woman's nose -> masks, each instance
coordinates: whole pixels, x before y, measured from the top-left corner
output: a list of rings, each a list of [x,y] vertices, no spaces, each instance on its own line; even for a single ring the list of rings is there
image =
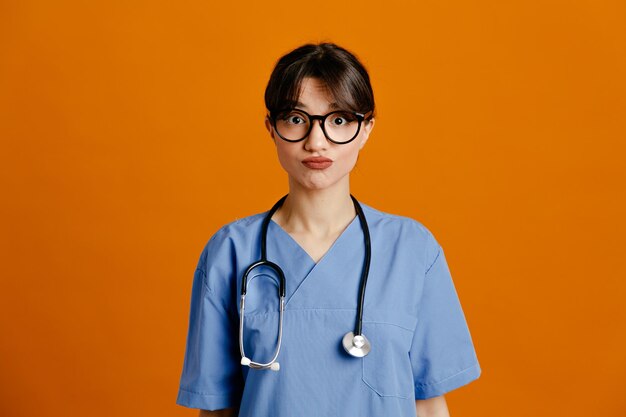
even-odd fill
[[[321,126],[321,121],[317,120],[313,120],[313,125],[311,131],[305,141],[305,148],[309,150],[319,150],[324,149],[328,146],[328,142],[325,136]]]

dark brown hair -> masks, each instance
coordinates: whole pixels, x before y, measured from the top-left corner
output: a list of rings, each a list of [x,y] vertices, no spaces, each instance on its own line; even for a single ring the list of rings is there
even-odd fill
[[[315,44],[305,44],[291,51],[279,59],[271,75],[265,91],[265,104],[270,113],[294,108],[300,95],[302,80],[307,77],[317,78],[327,87],[329,93],[341,109],[364,113],[373,112],[367,119],[373,118],[375,105],[373,92],[368,74],[362,63],[349,51],[333,43],[325,43]]]

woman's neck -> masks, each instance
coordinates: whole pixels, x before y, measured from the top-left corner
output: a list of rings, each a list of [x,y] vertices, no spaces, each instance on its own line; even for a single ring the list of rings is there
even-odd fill
[[[289,194],[283,205],[275,215],[275,219],[279,225],[289,232],[306,233],[321,237],[331,235],[335,235],[343,230],[354,219],[356,212],[350,195],[348,178],[346,181],[342,181],[331,187],[321,190],[315,190],[305,189],[290,181]]]

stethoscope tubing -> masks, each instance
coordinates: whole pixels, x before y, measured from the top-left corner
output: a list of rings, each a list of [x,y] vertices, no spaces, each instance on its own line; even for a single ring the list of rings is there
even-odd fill
[[[239,345],[243,363],[254,369],[269,369],[278,370],[279,365],[276,361],[282,344],[283,319],[285,306],[286,286],[284,273],[278,265],[267,260],[267,233],[272,216],[284,202],[289,195],[285,195],[272,207],[263,220],[261,234],[261,259],[255,262],[248,267],[242,277],[241,285],[239,339]],[[273,357],[269,362],[261,363],[250,360],[245,355],[243,339],[244,335],[244,323],[245,301],[247,290],[247,279],[251,271],[260,266],[265,266],[275,271],[279,279],[279,286],[278,291],[280,307],[279,314],[279,326],[277,346]],[[355,207],[363,232],[365,248],[364,260],[360,283],[355,330],[353,334],[348,333],[344,339],[344,348],[352,355],[357,357],[366,355],[369,350],[369,343],[362,333],[362,320],[366,286],[371,262],[371,242],[369,230],[363,210],[354,196],[350,195]],[[349,336],[353,341],[355,336],[359,336],[366,341],[367,347],[359,354],[353,353],[345,343],[350,344],[345,338]]]
[[[365,250],[364,263],[361,278],[357,308],[357,320],[354,333],[356,335],[362,335],[362,325],[363,307],[365,300],[365,292],[371,261],[371,242],[369,230],[365,216],[361,207],[355,197],[351,195],[363,231]]]
[[[283,315],[284,311],[285,297],[281,295],[280,300],[279,325],[277,346],[273,358],[269,362],[265,363],[259,363],[251,360],[249,366],[254,369],[265,369],[270,368],[273,363],[275,363],[277,358],[279,354],[282,343]],[[245,304],[245,295],[242,295],[241,298],[240,321],[239,332],[239,336],[240,350],[242,357],[245,357],[245,353],[243,343],[244,314]]]

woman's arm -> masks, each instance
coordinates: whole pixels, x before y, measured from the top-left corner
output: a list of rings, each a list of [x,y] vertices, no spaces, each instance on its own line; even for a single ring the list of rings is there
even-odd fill
[[[431,398],[424,400],[416,400],[416,411],[417,417],[450,417],[448,410],[446,401],[444,395],[439,396]]]
[[[236,409],[234,408],[226,408],[228,409],[213,410],[215,411],[200,410],[199,417],[236,417]]]

